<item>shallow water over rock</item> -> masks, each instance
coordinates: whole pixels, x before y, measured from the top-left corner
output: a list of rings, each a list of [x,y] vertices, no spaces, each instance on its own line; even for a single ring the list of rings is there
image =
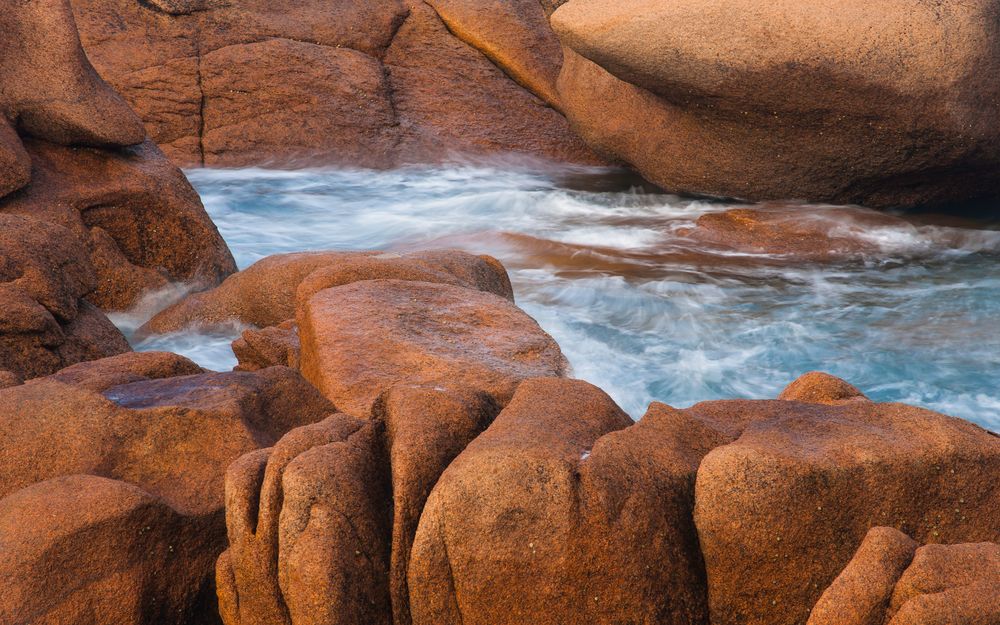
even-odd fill
[[[775,205],[758,207],[733,219],[749,228],[747,236],[712,230],[717,221],[697,219],[738,206],[656,193],[619,171],[506,164],[404,169],[385,172],[337,170],[195,170],[187,172],[241,268],[273,253],[315,249],[414,249],[452,246],[499,257],[510,271],[518,303],[558,340],[578,376],[602,387],[635,418],[655,399],[680,407],[705,399],[773,397],[798,375],[816,368],[846,379],[877,400],[913,403],[1000,429],[1000,341],[992,324],[1000,315],[1000,233],[995,220],[945,220],[925,215],[889,219],[861,209]],[[232,333],[168,335],[145,340],[137,348],[175,350],[212,369],[229,369],[236,363],[228,344],[241,330],[234,327]],[[162,297],[115,321],[127,331],[162,305]]]

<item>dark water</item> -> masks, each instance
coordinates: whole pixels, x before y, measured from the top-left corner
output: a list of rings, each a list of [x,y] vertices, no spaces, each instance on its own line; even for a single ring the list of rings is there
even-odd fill
[[[608,170],[467,166],[382,172],[331,170],[196,170],[187,172],[242,268],[269,254],[310,249],[414,249],[426,247],[457,247],[498,256],[511,271],[519,304],[558,340],[578,376],[602,387],[636,418],[654,398],[681,407],[709,398],[771,398],[802,372],[819,369],[847,379],[876,400],[914,403],[1000,429],[1000,342],[994,324],[1000,317],[1000,233],[983,221],[959,228],[917,222],[878,228],[824,207],[804,207],[842,241],[857,240],[863,249],[833,262],[807,262],[785,257],[706,248],[683,235],[698,216],[730,207],[724,204],[654,193]],[[184,353],[210,368],[227,369],[236,363],[228,345],[239,329],[220,337],[185,333],[151,340],[139,348],[165,348]],[[118,319],[123,326],[133,324],[149,310]]]

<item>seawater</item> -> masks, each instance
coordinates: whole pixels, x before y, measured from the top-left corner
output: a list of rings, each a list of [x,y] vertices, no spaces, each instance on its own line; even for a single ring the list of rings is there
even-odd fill
[[[1000,431],[1000,342],[995,325],[1000,316],[1000,231],[988,220],[955,226],[915,221],[896,227],[866,228],[839,214],[831,225],[841,236],[862,238],[868,250],[833,262],[808,262],[779,256],[707,249],[686,238],[682,231],[703,214],[732,207],[728,204],[659,193],[616,170],[506,163],[374,171],[337,169],[275,170],[192,170],[187,173],[242,269],[268,254],[317,249],[376,249],[397,251],[449,247],[495,255],[510,269],[518,304],[558,341],[578,377],[602,387],[636,419],[654,399],[682,408],[700,400],[727,398],[770,398],[805,371],[820,370],[842,377],[880,401],[901,401],[966,418]],[[229,344],[243,328],[207,334],[192,331],[150,339],[135,346],[139,349],[166,349],[185,354],[209,369],[226,370],[236,363]],[[181,291],[157,294],[131,313],[115,319],[127,332]],[[801,210],[823,218],[826,207],[802,206]]]

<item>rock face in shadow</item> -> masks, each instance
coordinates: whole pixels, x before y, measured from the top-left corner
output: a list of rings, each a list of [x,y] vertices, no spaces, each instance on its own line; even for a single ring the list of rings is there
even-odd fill
[[[321,422],[291,431],[274,447],[245,456],[231,466],[226,479],[227,521],[230,547],[218,560],[217,579],[221,614],[226,625],[314,624],[319,625],[389,624],[391,620],[388,585],[390,504],[389,485],[379,425],[339,414]]]
[[[411,624],[408,573],[412,549],[419,521],[428,497],[447,467],[496,417],[499,407],[488,394],[473,389],[453,386],[449,388],[406,385],[392,387],[381,397],[374,411],[374,418],[385,426],[385,441],[391,473],[392,501],[393,512],[389,582],[393,622],[397,625]]]
[[[208,287],[236,269],[231,255],[183,174],[148,140],[141,121],[126,104],[97,74],[82,50],[69,0],[41,0],[19,4],[0,17],[0,25],[6,34],[0,46],[0,162],[0,215],[15,214],[63,226],[76,236],[88,259],[80,270],[97,274],[95,283],[85,293],[89,302],[103,309],[126,309],[145,291],[165,286],[169,281],[193,282]],[[115,353],[109,349],[90,353],[89,358]]]
[[[380,0],[372,2],[231,2],[163,0],[146,3],[129,0],[74,1],[74,5],[87,51],[96,66],[140,114],[152,138],[178,163],[231,166],[312,162],[384,168],[407,163],[437,162],[458,154],[481,156],[506,152],[576,162],[597,163],[597,159],[574,134],[563,116],[552,108],[552,82],[562,58],[540,7],[525,2],[507,7],[498,2],[503,25],[493,26],[468,7],[442,7],[451,32],[432,7],[420,0]]]
[[[320,291],[300,304],[297,318],[301,343],[301,368],[303,375],[344,411],[367,417],[380,393],[397,384],[458,384],[486,391],[502,404],[509,400],[518,384],[527,378],[565,375],[568,365],[555,341],[531,318],[505,298],[489,293],[443,284],[394,280],[366,280]]]
[[[894,588],[900,577],[912,561],[918,546],[916,542],[894,528],[877,527],[870,530],[850,562],[826,590],[811,611],[808,625],[882,625]]]
[[[146,133],[141,122],[121,97],[99,77],[89,62],[81,46],[69,0],[38,0],[10,6],[0,18],[0,28],[5,33],[0,48],[0,82],[4,87],[0,97],[0,113],[8,120],[14,120],[19,128],[34,137],[63,145],[84,145],[100,147],[120,147],[143,143]],[[9,190],[0,186],[0,195]]]
[[[232,343],[232,349],[238,360],[235,370],[246,371],[253,371],[277,365],[298,369],[301,351],[297,325],[294,320],[289,320],[278,325],[259,329],[250,328],[244,331],[239,338]]]
[[[85,248],[97,276],[96,288],[87,296],[91,302],[106,310],[124,310],[135,304],[144,292],[166,286],[169,282],[183,282],[204,287],[216,284],[236,269],[232,256],[194,191],[181,172],[150,142],[118,151],[72,148],[28,140],[26,146],[32,158],[32,182],[19,193],[0,199],[0,213],[17,214],[59,224],[73,232]]]
[[[647,179],[670,190],[758,200],[793,198],[877,207],[943,203],[996,197],[1000,192],[998,128],[1000,86],[981,77],[1000,73],[1000,37],[989,26],[1000,14],[996,0],[954,1],[916,7],[908,3],[758,1],[669,3],[652,0],[570,0],[554,11],[550,20],[566,49],[558,86],[560,102],[574,128],[597,152],[632,163]]]
[[[335,409],[296,373],[281,367],[253,373],[206,373],[186,359],[169,353],[130,353],[76,365],[53,375],[0,391],[0,512],[0,570],[15,583],[0,598],[0,614],[20,623],[75,622],[157,624],[209,619],[216,610],[211,584],[214,563],[225,547],[223,476],[229,464],[242,455],[275,443],[287,430],[321,420]],[[37,589],[46,584],[59,591],[41,593]]]
[[[0,594],[0,621],[27,624],[90,623],[97,625],[182,625],[204,615],[196,613],[200,593],[206,592],[204,571],[213,561],[218,539],[209,516],[184,516],[143,490],[129,483],[88,475],[69,475],[34,484],[0,499],[0,576],[4,581],[4,592]]]
[[[28,379],[52,373],[70,364],[130,351],[130,347],[121,333],[101,312],[83,298],[92,294],[97,284],[97,279],[84,247],[69,229],[30,218],[0,213],[0,370],[9,371],[20,379]]]
[[[996,436],[968,422],[902,404],[877,404],[858,397],[844,398],[844,384],[832,385],[825,381],[828,393],[803,393],[804,384],[794,385],[784,396],[808,397],[812,401],[726,401],[697,404],[689,412],[753,420],[733,442],[710,451],[698,468],[694,516],[707,572],[712,625],[789,625],[805,621],[817,600],[848,562],[871,527],[887,525],[905,532],[921,543],[995,541],[1000,535],[1000,492],[995,485],[1000,465],[1000,443]]]
[[[269,256],[227,279],[216,289],[191,295],[159,313],[140,329],[140,334],[172,332],[195,324],[204,327],[248,324],[263,328],[277,325],[296,316],[296,300],[306,300],[320,290],[364,280],[391,279],[447,284],[480,290],[513,300],[513,292],[505,268],[495,259],[488,256],[478,256],[455,250],[413,252],[406,254],[367,252],[302,252]]]
[[[970,543],[947,545],[931,544],[920,547],[908,537],[891,528],[880,527],[872,529],[850,563],[826,591],[812,612],[808,625],[836,624],[841,625],[869,624],[878,625],[990,624],[1000,622],[1000,545],[993,543]]]

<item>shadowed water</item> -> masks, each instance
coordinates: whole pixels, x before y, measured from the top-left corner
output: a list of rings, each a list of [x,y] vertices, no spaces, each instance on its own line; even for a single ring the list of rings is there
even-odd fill
[[[731,206],[655,193],[617,171],[472,166],[383,172],[331,170],[196,170],[187,172],[242,268],[273,253],[318,249],[411,249],[452,246],[499,257],[511,271],[518,303],[558,340],[578,376],[600,386],[636,418],[653,399],[681,407],[709,398],[771,398],[802,372],[819,369],[843,377],[877,400],[918,404],[1000,430],[1000,343],[993,325],[1000,316],[1000,235],[990,223],[963,224],[961,229],[922,222],[874,228],[845,214],[818,207],[802,207],[844,241],[860,240],[864,249],[824,263],[715,247],[693,241],[684,234],[698,216]],[[236,363],[228,344],[240,329],[209,336],[188,333],[151,339],[138,347],[178,351],[213,369],[228,369]],[[128,330],[149,310],[116,319]]]

